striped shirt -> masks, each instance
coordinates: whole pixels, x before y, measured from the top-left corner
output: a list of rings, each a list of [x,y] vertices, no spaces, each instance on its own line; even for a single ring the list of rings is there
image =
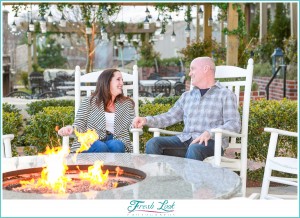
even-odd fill
[[[211,129],[218,128],[239,133],[241,128],[241,124],[240,115],[238,111],[237,103],[235,94],[217,81],[214,86],[212,86],[202,97],[199,89],[195,87],[190,91],[183,93],[172,108],[167,112],[159,115],[146,117],[148,126],[151,127],[163,128],[182,121],[184,122],[184,128],[182,133],[176,136],[183,142],[189,140],[190,138],[194,139],[201,135],[203,132],[208,131],[214,139],[214,135],[211,133]],[[222,140],[222,147],[224,148],[228,147],[228,138],[224,137]]]
[[[99,140],[102,140],[106,138],[106,120],[103,102],[99,108],[96,104],[96,100],[94,97],[91,103],[90,101],[91,97],[85,97],[82,101],[77,113],[73,126],[77,131],[82,132],[86,132],[88,129],[95,130],[99,136]],[[135,115],[133,103],[128,99],[123,102],[116,101],[115,104],[116,112],[115,110],[114,125],[114,131],[113,138],[122,141],[125,145],[125,151],[131,153],[133,149],[132,144],[130,140],[130,130],[133,119]],[[74,151],[81,146],[80,145],[76,138],[71,148],[71,151]]]

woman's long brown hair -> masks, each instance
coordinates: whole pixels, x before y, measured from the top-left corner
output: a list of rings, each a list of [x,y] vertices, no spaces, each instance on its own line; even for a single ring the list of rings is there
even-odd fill
[[[102,102],[103,102],[104,106],[104,110],[106,110],[109,102],[112,98],[112,96],[110,90],[110,83],[113,77],[115,72],[120,71],[116,69],[106,69],[100,74],[97,80],[96,88],[95,92],[91,94],[91,103],[93,98],[96,98],[96,103],[99,107]],[[118,101],[122,102],[127,99],[130,99],[134,107],[134,102],[128,97],[126,95],[125,97],[123,93],[121,94],[120,94],[115,98],[115,102]]]

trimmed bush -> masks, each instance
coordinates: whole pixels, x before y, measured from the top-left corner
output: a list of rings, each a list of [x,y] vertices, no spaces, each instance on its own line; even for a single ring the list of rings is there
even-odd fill
[[[74,106],[69,106],[67,107],[47,107],[33,116],[26,127],[24,132],[26,145],[27,144],[37,147],[37,152],[44,152],[47,146],[52,147],[61,146],[61,140],[58,136],[55,127],[57,126],[61,127],[72,124],[74,120]]]
[[[57,100],[54,99],[50,100],[45,100],[33,102],[29,104],[27,104],[28,108],[26,110],[30,115],[34,115],[41,111],[43,111],[44,108],[52,106],[55,107],[62,107],[73,106],[75,105],[75,101],[73,100]]]
[[[294,101],[285,99],[280,101],[272,100],[267,100],[263,99],[258,101],[252,101],[250,108],[249,126],[248,133],[248,159],[261,162],[265,162],[267,154],[270,137],[270,133],[264,132],[264,128],[268,127],[281,129],[289,131],[297,132],[297,101]],[[280,136],[276,151],[277,155],[282,156],[287,155],[293,157],[297,157],[297,139],[293,137]]]
[[[22,130],[23,124],[23,118],[21,114],[20,115],[20,110],[15,107],[14,105],[9,105],[11,104],[4,103],[2,106],[2,128],[3,134],[14,134],[15,138],[13,139],[11,143],[12,145],[12,155],[14,156],[18,156],[18,151],[17,153],[16,145],[18,141],[18,133]]]
[[[152,116],[166,112],[172,107],[174,103],[173,104],[169,104],[147,103],[145,104],[144,104],[139,108],[139,112],[140,116],[144,117],[145,116]],[[143,135],[140,136],[140,152],[143,153],[145,152],[145,145],[147,141],[153,137],[153,133],[148,131],[149,127],[145,126],[143,128]],[[180,122],[174,125],[164,128],[171,131],[182,131],[183,129],[183,122]],[[173,100],[166,100],[167,98],[164,98],[166,101],[171,101]]]

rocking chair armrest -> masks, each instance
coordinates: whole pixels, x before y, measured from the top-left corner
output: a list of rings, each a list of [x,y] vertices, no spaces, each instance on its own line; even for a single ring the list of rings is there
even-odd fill
[[[182,132],[172,131],[167,130],[156,128],[149,128],[148,130],[149,132],[153,132],[154,134],[157,133],[158,133],[158,136],[161,132],[162,134],[175,135],[179,134]]]
[[[214,129],[212,129],[211,132],[215,134],[218,133],[220,133],[225,136],[236,137],[244,137],[244,134],[241,134],[237,133],[222,129],[218,128]]]
[[[140,136],[142,134],[143,130],[142,128],[131,128],[130,131],[132,133],[138,132]]]
[[[135,154],[139,154],[139,137],[143,132],[143,130],[142,129],[134,128],[130,130],[132,133],[133,139],[132,143],[133,149],[133,153]]]
[[[280,135],[284,135],[289,136],[298,137],[298,133],[284,130],[282,130],[274,128],[269,128],[267,127],[263,129],[265,130],[263,131],[273,133],[278,133]]]

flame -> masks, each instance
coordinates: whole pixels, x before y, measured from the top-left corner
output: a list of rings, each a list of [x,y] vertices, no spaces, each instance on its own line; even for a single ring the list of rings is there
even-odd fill
[[[116,173],[116,178],[118,178],[118,176],[123,174],[124,172],[123,168],[122,170],[118,165],[115,169]]]
[[[104,174],[101,168],[103,165],[103,161],[95,161],[94,165],[88,167],[88,172],[85,172],[87,173],[81,171],[79,174],[79,178],[90,181],[91,185],[101,185],[105,184],[108,180],[108,176],[109,172],[107,169]]]
[[[59,147],[54,148],[50,149],[48,146],[44,154],[46,166],[43,169],[41,173],[41,178],[40,178],[36,181],[33,179],[29,181],[20,181],[20,182],[23,186],[25,185],[29,185],[35,188],[39,187],[43,187],[50,188],[55,192],[58,193],[65,193],[66,189],[67,183],[71,181],[71,179],[65,176],[66,170],[67,172],[68,167],[65,163],[66,150],[63,149]]]
[[[76,137],[77,135],[78,142],[82,145],[76,150],[76,154],[78,154],[78,153],[89,149],[92,143],[93,144],[97,139],[98,141],[99,137],[96,131],[94,130],[90,130],[90,129],[86,131],[88,132],[83,133],[77,132],[79,131],[74,130]]]
[[[56,193],[66,193],[67,188],[67,184],[73,183],[71,178],[65,176],[68,167],[65,162],[66,162],[66,157],[69,153],[69,149],[58,147],[50,149],[51,148],[47,147],[45,152],[38,155],[43,155],[45,159],[45,165],[41,173],[41,177],[36,180],[32,179],[29,181],[20,181],[22,187],[27,186],[24,188],[51,188],[52,191]],[[80,179],[89,181],[91,186],[101,186],[102,189],[106,189],[105,185],[107,184],[109,175],[109,170],[106,170],[104,174],[102,170],[103,161],[95,161],[94,165],[88,167],[88,172],[84,172],[80,170],[78,166],[77,167],[79,170],[79,177]],[[92,143],[98,139],[98,135],[95,130],[89,130],[85,133],[80,133],[75,130],[75,133],[78,139],[81,144],[80,148],[76,150],[75,159],[79,151],[80,152],[89,149]],[[115,167],[116,174],[116,178],[124,172],[120,167]],[[113,182],[112,186],[115,187],[114,188],[118,186],[118,182]]]

